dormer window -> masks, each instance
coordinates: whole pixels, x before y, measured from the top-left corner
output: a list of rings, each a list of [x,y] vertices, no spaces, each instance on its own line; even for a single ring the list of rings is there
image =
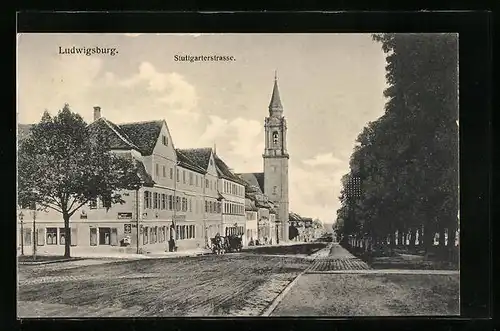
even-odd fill
[[[167,136],[163,135],[162,136],[162,141],[163,145],[168,146],[168,140]]]
[[[276,131],[274,132],[273,133],[273,142],[275,145],[278,144],[279,136],[277,131]]]

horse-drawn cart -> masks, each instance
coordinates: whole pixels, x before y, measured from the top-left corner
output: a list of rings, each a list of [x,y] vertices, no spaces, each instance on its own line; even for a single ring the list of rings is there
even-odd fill
[[[226,251],[231,252],[241,252],[242,248],[242,240],[241,236],[238,236],[234,235],[232,236],[228,236],[225,241],[226,243]]]
[[[211,238],[211,242],[212,252],[215,254],[223,254],[227,252],[240,252],[242,249],[242,239],[240,236],[236,236],[232,236]]]
[[[220,237],[211,238],[211,246],[213,254],[217,254],[217,255],[226,253],[225,252],[225,242],[224,238],[219,236]]]

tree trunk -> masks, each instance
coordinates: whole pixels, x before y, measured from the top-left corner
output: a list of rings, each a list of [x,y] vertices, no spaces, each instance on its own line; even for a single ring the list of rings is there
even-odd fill
[[[390,243],[390,247],[393,248],[394,248],[396,244],[395,241],[395,233],[393,232],[392,231],[389,235]]]
[[[396,246],[401,247],[402,247],[403,241],[403,232],[400,230],[398,230],[398,235],[397,233],[398,239],[398,245]]]
[[[428,253],[432,247],[433,245],[434,240],[433,239],[435,234],[433,230],[432,231],[430,226],[423,228],[423,245],[426,253]]]
[[[70,237],[71,233],[69,223],[70,217],[67,213],[63,213],[64,224],[65,238],[65,247],[64,257],[66,258],[70,258],[70,243],[71,239]],[[75,240],[76,240],[76,238],[72,239]]]
[[[456,229],[455,227],[451,227],[449,228],[448,229],[448,248],[452,249],[453,248],[455,247],[456,233]]]
[[[416,232],[413,228],[408,231],[409,248],[412,248],[412,250],[415,246],[415,242]]]
[[[439,231],[439,248],[442,249],[445,247],[445,231],[444,227],[440,226]]]

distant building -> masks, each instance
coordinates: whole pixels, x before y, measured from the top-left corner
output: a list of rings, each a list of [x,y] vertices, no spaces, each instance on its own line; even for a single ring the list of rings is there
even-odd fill
[[[257,222],[257,235],[256,239],[260,245],[278,243],[279,225],[276,221],[276,210],[274,205],[262,191],[259,184],[259,178],[262,179],[260,174],[245,173],[237,175],[246,183],[245,188],[246,196],[252,203],[252,207],[255,206]]]

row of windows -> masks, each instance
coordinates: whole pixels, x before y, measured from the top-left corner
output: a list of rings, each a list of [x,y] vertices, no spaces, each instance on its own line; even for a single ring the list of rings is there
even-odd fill
[[[100,227],[98,228],[90,228],[90,246],[105,245],[118,246],[118,228]],[[38,246],[49,245],[65,245],[66,239],[64,228],[58,228],[51,227],[47,228],[39,228],[35,241],[36,240]],[[166,226],[142,227],[142,244],[148,244],[163,243],[168,240],[168,233],[169,227]],[[176,225],[177,240],[196,238],[195,225]],[[30,246],[32,242],[32,230],[29,228],[23,230],[23,240],[22,244],[26,246]],[[68,239],[73,246],[76,246],[71,241],[72,236],[77,236],[76,228],[70,228],[70,235]]]
[[[156,227],[145,227],[142,229],[143,239],[143,244],[149,244],[162,243],[166,241],[167,239],[166,232],[167,234],[167,228],[168,227],[164,226],[159,227],[155,226]]]
[[[226,236],[233,235],[244,235],[244,228],[243,226],[239,226],[237,227],[227,227],[225,230],[225,234]]]
[[[189,186],[203,187],[203,175],[198,175],[190,171],[186,177],[186,170],[182,170],[182,183],[191,185]],[[213,180],[205,179],[205,188],[208,189],[213,190],[217,189],[217,181]],[[155,164],[155,173],[156,177],[160,177],[160,164]],[[162,167],[162,177],[166,178],[167,176],[166,166],[164,164]],[[176,174],[176,179],[180,184],[181,178],[180,171],[181,170],[177,169]],[[173,179],[173,168],[169,168],[169,179]]]
[[[176,228],[176,235],[178,240],[187,239],[194,239],[196,234],[195,227],[194,225],[177,225]]]
[[[34,239],[38,246],[49,245],[65,245],[67,239],[69,240],[71,245],[73,246],[76,244],[71,242],[71,237],[72,235],[76,237],[76,229],[70,228],[70,233],[69,238],[66,238],[65,232],[65,228],[50,227],[46,228],[38,228],[36,233],[36,238],[33,239],[32,229],[26,227],[23,231],[23,240],[22,244],[28,246],[32,245],[32,240]]]
[[[194,198],[176,197],[172,195],[165,194],[161,194],[156,192],[144,191],[144,205],[145,209],[173,210],[185,212],[193,212],[193,201],[194,199],[196,212],[201,212],[201,208],[198,208],[197,202]],[[210,213],[221,213],[221,207],[219,202],[211,201],[205,201],[205,212]]]
[[[61,245],[65,245],[65,229],[63,228],[59,228],[59,238],[58,235],[58,228],[46,228],[46,244],[49,245],[57,245],[58,243]]]
[[[156,192],[144,191],[144,208],[147,209],[173,210],[182,211],[192,211],[192,203],[190,198],[188,202],[188,198],[174,197],[173,195],[161,194]]]
[[[227,214],[243,215],[245,214],[244,205],[242,204],[233,203],[229,202],[225,202],[224,205],[224,213]]]
[[[220,202],[212,201],[205,201],[205,212],[208,213],[221,213],[221,204]]]
[[[233,183],[226,181],[224,181],[224,187],[223,192],[226,193],[239,196],[244,196],[245,192],[244,191],[244,187],[241,185]]]

